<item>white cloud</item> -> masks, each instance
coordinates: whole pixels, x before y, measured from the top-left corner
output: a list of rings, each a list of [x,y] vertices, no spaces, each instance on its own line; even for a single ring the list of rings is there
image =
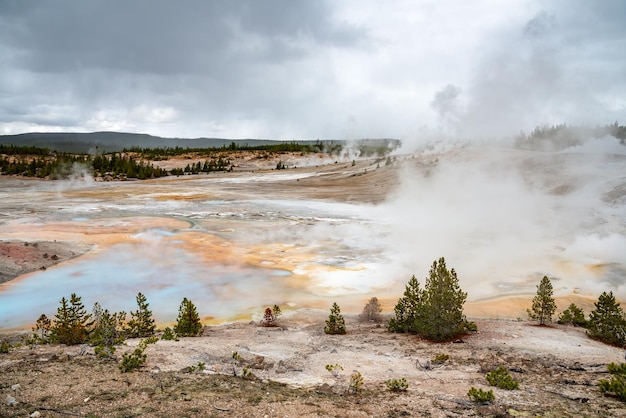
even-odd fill
[[[375,1],[273,1],[203,2],[174,5],[165,1],[135,2],[122,5],[97,0],[86,3],[47,4],[3,3],[0,7],[0,129],[4,132],[35,125],[50,126],[52,130],[88,130],[98,127],[129,129],[163,135],[287,138],[414,137],[421,126],[437,126],[441,119],[430,103],[448,84],[459,88],[457,116],[445,123],[464,127],[449,130],[464,135],[496,135],[512,133],[546,122],[607,123],[624,117],[626,57],[615,52],[626,48],[625,9],[619,2],[509,1],[395,1],[386,5]],[[63,114],[35,112],[36,107],[75,110]]]

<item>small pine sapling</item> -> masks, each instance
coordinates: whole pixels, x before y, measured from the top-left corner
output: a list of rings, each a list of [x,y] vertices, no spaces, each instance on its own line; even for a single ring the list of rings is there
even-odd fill
[[[177,337],[173,331],[170,327],[166,327],[161,337],[162,340],[171,341],[179,341]]]
[[[532,302],[532,308],[526,310],[530,319],[539,321],[539,325],[544,325],[548,322],[552,322],[552,316],[556,310],[556,303],[553,297],[553,287],[548,277],[544,276],[539,285],[537,285],[537,293]]]
[[[495,401],[495,396],[492,390],[485,391],[479,388],[471,387],[468,392],[467,395],[470,400],[475,403],[482,404],[488,404]]]
[[[196,336],[200,333],[202,326],[200,319],[195,306],[192,302],[185,297],[181,303],[177,319],[177,323],[174,329],[175,333],[179,336],[185,337],[190,336]]]
[[[610,380],[602,379],[599,384],[600,393],[611,395],[616,397],[622,401],[626,402],[626,363],[622,363],[618,364],[614,363],[610,363],[607,367],[608,371],[611,376]]]
[[[275,322],[276,318],[271,308],[267,307],[265,310],[263,318],[261,321],[261,325],[265,327],[272,327],[276,326]]]
[[[324,331],[327,334],[333,335],[346,333],[345,320],[341,314],[340,309],[336,302],[334,302],[331,308],[330,314],[325,326]]]
[[[128,338],[148,337],[154,335],[156,327],[152,312],[149,308],[149,303],[147,303],[147,299],[140,291],[135,298],[138,306],[138,310],[130,312],[131,317],[127,325],[126,331]]]
[[[575,304],[571,303],[568,308],[559,315],[558,319],[558,323],[583,327],[587,326],[587,321],[585,317],[584,311]]]
[[[146,339],[142,339],[132,353],[127,353],[123,355],[121,364],[120,364],[119,368],[122,373],[125,373],[130,371],[135,370],[141,367],[145,364],[147,360],[147,356],[145,353],[147,346],[152,343],[156,343],[159,338],[148,338]]]
[[[32,330],[37,341],[44,344],[48,342],[49,337],[52,326],[52,321],[43,313],[37,320],[35,325]]]
[[[486,379],[491,386],[497,387],[501,389],[511,390],[515,390],[519,388],[519,383],[513,379],[508,370],[501,366],[495,370],[486,374]]]

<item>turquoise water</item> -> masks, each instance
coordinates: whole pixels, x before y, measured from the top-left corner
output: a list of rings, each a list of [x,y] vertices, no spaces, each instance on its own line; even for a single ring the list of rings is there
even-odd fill
[[[170,241],[158,243],[148,248],[143,244],[118,244],[105,251],[87,255],[79,259],[47,270],[34,273],[5,286],[0,296],[0,329],[25,326],[35,321],[42,312],[52,318],[62,296],[68,297],[72,292],[78,293],[89,312],[96,301],[106,308],[115,311],[136,309],[135,295],[140,291],[145,294],[158,321],[174,321],[183,297],[191,299],[196,305],[200,315],[227,319],[243,313],[248,313],[259,305],[281,303],[274,298],[282,293],[275,282],[285,279],[292,273],[286,271],[241,265],[205,264]],[[275,290],[273,297],[265,297],[263,290],[270,282]]]

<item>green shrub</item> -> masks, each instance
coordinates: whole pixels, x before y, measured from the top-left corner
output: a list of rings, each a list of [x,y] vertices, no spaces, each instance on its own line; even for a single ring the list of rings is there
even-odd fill
[[[123,373],[131,371],[139,368],[143,366],[147,360],[147,356],[144,351],[145,351],[145,347],[139,346],[133,352],[129,354],[127,353],[123,355],[122,362],[119,367]]]
[[[475,403],[479,403],[483,404],[490,403],[495,401],[495,396],[492,390],[487,391],[483,391],[483,390],[479,388],[471,387],[468,392],[467,395],[470,400]]]
[[[339,364],[333,364],[335,365],[330,364],[326,364],[325,367],[325,369],[333,375],[333,377],[338,378],[340,371],[342,371],[345,369]]]
[[[360,372],[356,371],[350,376],[350,379],[348,387],[348,392],[351,393],[356,394],[360,393],[362,389],[364,384],[364,380]]]
[[[407,391],[409,386],[405,377],[400,379],[391,379],[387,381],[386,382],[387,387],[390,391],[395,392],[402,392]]]
[[[12,345],[6,341],[4,339],[0,344],[0,354],[6,354],[10,352],[12,348]]]
[[[447,354],[438,354],[432,359],[431,363],[434,365],[439,365],[444,363],[449,360],[450,356]]]
[[[622,401],[626,402],[626,363],[617,364],[615,363],[610,363],[607,367],[608,371],[611,376],[610,380],[601,379],[599,384],[600,392],[604,394],[608,394],[616,397]]]
[[[147,360],[147,356],[145,353],[148,344],[154,343],[159,340],[156,336],[152,338],[142,339],[132,353],[128,353],[124,354],[122,358],[122,362],[119,367],[122,373],[131,371],[139,368],[143,366]]]
[[[162,340],[172,341],[178,341],[178,338],[170,327],[166,327],[161,337]]]
[[[587,321],[583,310],[573,303],[568,306],[568,308],[559,315],[558,320],[558,324],[570,324],[576,326],[586,327]]]
[[[516,381],[514,381],[508,370],[501,366],[495,370],[486,374],[486,378],[488,382],[491,386],[495,386],[502,389],[510,390],[514,390],[519,388],[519,383]]]

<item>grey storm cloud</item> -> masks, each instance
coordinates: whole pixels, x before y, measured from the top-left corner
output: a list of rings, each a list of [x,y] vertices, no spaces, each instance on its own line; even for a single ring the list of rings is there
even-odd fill
[[[296,1],[278,0],[198,1],[171,2],[160,0],[110,1],[46,0],[35,2],[0,0],[0,134],[42,130],[71,131],[122,130],[170,136],[200,136],[300,138],[366,136],[412,137],[422,125],[454,125],[452,131],[464,134],[500,135],[541,123],[604,123],[619,119],[626,111],[626,59],[620,51],[626,50],[625,7],[623,1],[554,1],[518,0],[504,6],[494,0],[481,0],[470,4],[454,1],[400,1],[382,5],[374,1]]]

